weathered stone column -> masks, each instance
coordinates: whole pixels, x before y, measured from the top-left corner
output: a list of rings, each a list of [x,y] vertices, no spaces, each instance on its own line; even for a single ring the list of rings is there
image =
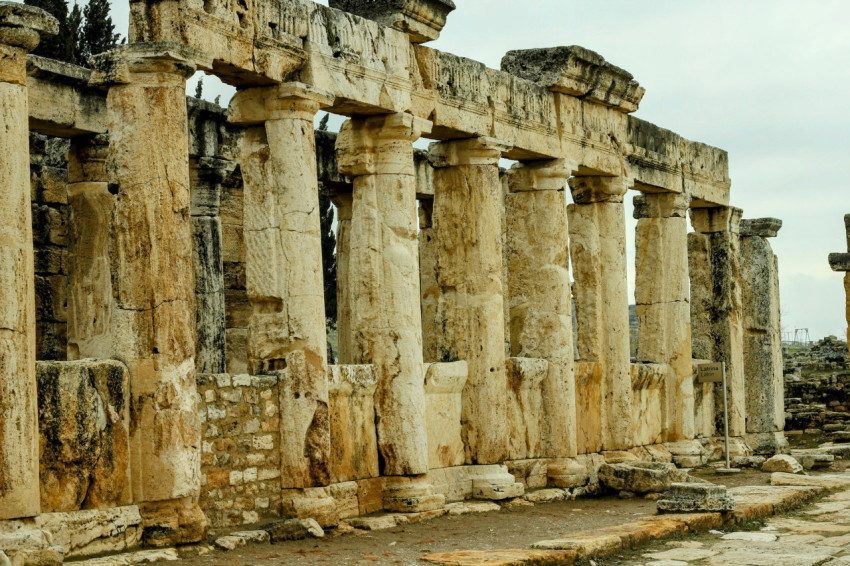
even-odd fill
[[[743,360],[743,318],[740,276],[740,243],[739,230],[742,211],[735,207],[691,208],[691,222],[695,232],[688,234],[688,252],[691,281],[691,315],[693,358],[726,363],[730,436],[742,438],[745,433],[745,390]],[[721,384],[716,384],[715,389],[716,432],[721,435],[723,430],[723,398]],[[729,451],[738,454],[746,449],[735,442]]]
[[[638,321],[637,362],[669,364],[673,371],[663,385],[662,403],[663,417],[662,429],[664,442],[674,442],[694,438],[694,403],[689,289],[690,285],[687,248],[687,221],[686,216],[690,201],[687,195],[672,193],[651,193],[634,197],[634,216],[638,221],[636,231],[636,310]]]
[[[246,284],[253,311],[249,325],[248,342],[249,369],[253,374],[280,370],[281,380],[281,480],[283,489],[328,485],[329,477],[330,435],[328,404],[327,352],[316,158],[313,119],[319,108],[332,104],[332,97],[303,84],[291,83],[278,86],[246,89],[237,93],[229,107],[229,120],[238,125],[253,126],[246,129],[240,161],[244,184],[244,233],[246,256]]]
[[[437,348],[439,362],[467,360],[469,372],[463,406],[463,433],[467,463],[490,464],[504,461],[508,450],[506,369],[505,365],[501,219],[503,199],[498,167],[500,156],[510,147],[492,138],[479,138],[434,143],[429,147],[434,168],[433,228],[437,243],[437,279],[440,290],[436,314],[439,329]]]
[[[37,46],[41,35],[50,36],[58,32],[58,22],[42,10],[19,4],[3,2],[0,6],[0,114],[3,126],[0,130],[0,220],[0,356],[0,519],[35,516],[40,510],[39,457],[35,363],[36,359],[35,330],[34,258],[30,191],[29,120],[28,98],[26,82],[26,54]]]
[[[438,248],[433,225],[433,212],[434,200],[432,195],[428,198],[419,199],[419,235],[420,281],[423,339],[423,356],[426,363],[433,363],[438,361],[438,337],[441,331],[438,325],[437,314],[440,292],[439,284],[437,280],[437,252]]]
[[[844,215],[847,243],[847,253],[830,253],[828,259],[832,271],[845,272],[844,281],[846,304],[846,319],[848,323],[847,335],[848,351],[850,351],[850,214]]]
[[[418,252],[416,235],[417,217],[412,143],[422,134],[430,131],[431,124],[406,113],[346,121],[339,134],[336,143],[340,172],[354,181],[348,269],[348,280],[351,296],[351,343],[353,363],[374,364],[378,378],[376,405],[379,449],[383,458],[383,474],[389,476],[418,475],[428,472],[424,396],[424,372],[422,350]]]
[[[784,435],[784,378],[781,336],[778,268],[778,261],[772,250],[768,238],[776,237],[783,221],[773,218],[741,220],[741,277],[744,333],[743,352],[743,369],[745,378],[746,412],[746,443],[756,454],[773,454],[786,448],[787,444]]]
[[[196,368],[198,373],[217,374],[226,372],[226,356],[225,291],[222,251],[222,233],[220,213],[220,198],[221,184],[235,167],[235,162],[211,157],[201,157],[190,159],[191,197],[191,206],[195,275],[196,319]]]
[[[338,347],[338,364],[353,364],[351,323],[353,302],[350,275],[349,271],[351,244],[350,240],[353,199],[353,193],[346,191],[333,191],[331,195],[331,200],[336,207],[337,217],[336,247],[337,269],[337,325]]]
[[[573,263],[579,354],[581,361],[600,363],[602,375],[600,402],[601,443],[604,451],[633,447],[631,415],[631,388],[625,229],[623,198],[627,190],[626,178],[589,176],[571,178],[569,184],[575,204],[568,206],[571,259]]]
[[[508,171],[509,193],[506,200],[507,248],[510,319],[511,357],[544,358],[549,362],[547,374],[542,384],[543,412],[536,416],[540,421],[542,452],[527,457],[568,457],[576,455],[576,433],[574,355],[569,261],[566,186],[568,178],[577,167],[562,160],[519,163]]]
[[[93,137],[80,137],[72,140],[69,155],[69,231],[68,254],[69,261],[68,330],[68,360],[77,360],[88,358],[109,358],[113,355],[112,336],[113,314],[114,304],[110,262],[111,216],[117,197],[109,191],[106,163],[109,150],[109,139],[107,134]]]
[[[195,378],[194,287],[187,120],[185,85],[199,61],[211,66],[201,53],[173,43],[130,44],[93,58],[92,85],[108,86],[107,105],[110,142],[107,168],[109,187],[116,195],[111,217],[111,279],[114,304],[110,327],[110,357],[123,361],[129,368],[133,420],[130,443],[133,498],[141,507],[146,542],[159,545],[198,541],[204,534],[207,522],[197,503],[200,487],[200,456],[201,434]]]

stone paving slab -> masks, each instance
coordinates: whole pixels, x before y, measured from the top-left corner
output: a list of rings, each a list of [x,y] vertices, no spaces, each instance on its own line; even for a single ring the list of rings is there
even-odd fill
[[[519,566],[532,563],[571,564],[576,561],[578,554],[571,550],[516,550],[470,551],[462,551],[424,555],[422,559],[432,563],[448,566]]]

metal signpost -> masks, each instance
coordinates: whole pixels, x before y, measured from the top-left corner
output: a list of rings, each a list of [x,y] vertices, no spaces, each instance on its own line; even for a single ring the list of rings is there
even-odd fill
[[[726,467],[717,469],[717,473],[731,473],[740,472],[739,468],[731,468],[729,445],[728,407],[725,362],[711,362],[700,364],[697,369],[698,383],[722,383],[723,397]]]

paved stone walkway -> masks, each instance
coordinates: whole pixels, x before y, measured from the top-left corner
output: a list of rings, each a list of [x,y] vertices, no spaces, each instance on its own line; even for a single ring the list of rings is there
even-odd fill
[[[658,542],[643,550],[637,559],[604,558],[596,561],[599,566],[617,565],[630,566],[692,566],[713,565],[736,566],[850,566],[850,489],[827,496],[821,501],[789,515],[769,518],[759,530],[722,532],[716,530],[703,535],[665,542]]]

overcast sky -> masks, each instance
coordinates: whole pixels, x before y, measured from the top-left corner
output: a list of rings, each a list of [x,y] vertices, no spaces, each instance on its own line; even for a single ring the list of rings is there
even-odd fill
[[[648,90],[636,115],[691,139],[717,146],[729,152],[733,204],[743,209],[745,218],[775,216],[785,223],[773,245],[779,257],[783,329],[808,328],[814,339],[828,334],[845,335],[843,278],[828,268],[827,254],[846,250],[842,215],[850,212],[848,172],[844,169],[850,161],[850,27],[850,2],[843,0],[562,0],[458,0],[440,39],[429,45],[497,67],[507,50],[577,44],[598,52],[609,61],[629,71]],[[120,31],[126,34],[127,2],[115,0],[114,15]],[[210,79],[205,80],[205,98],[212,100],[218,91]],[[629,256],[633,258],[633,222],[629,224]]]

